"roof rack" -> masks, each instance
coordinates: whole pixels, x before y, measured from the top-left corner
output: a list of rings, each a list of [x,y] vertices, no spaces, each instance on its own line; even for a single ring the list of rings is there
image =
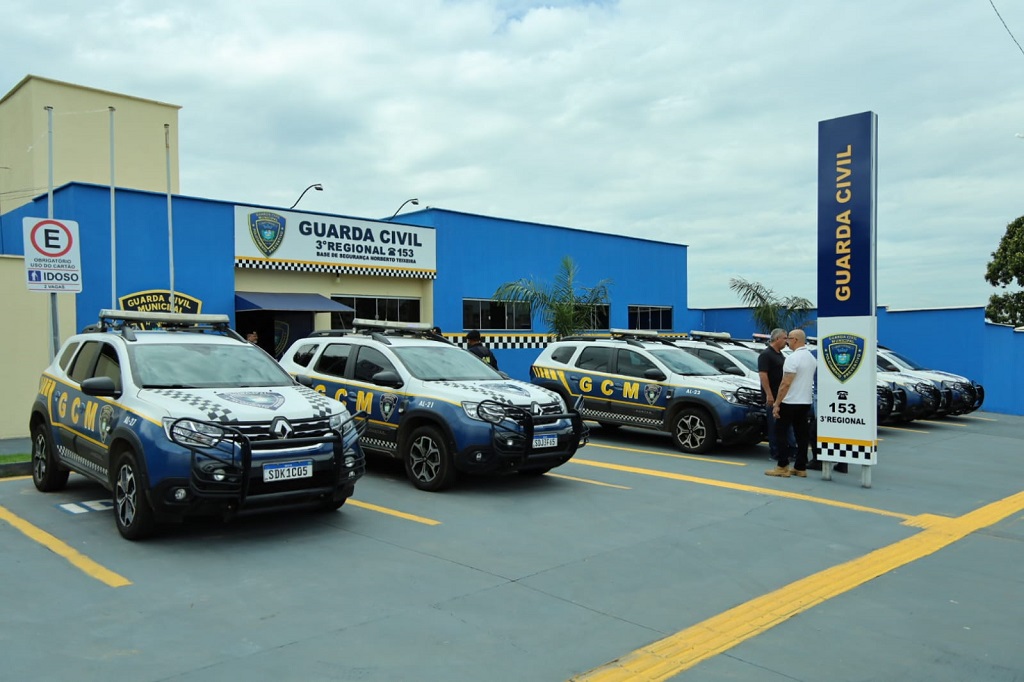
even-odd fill
[[[613,328],[609,330],[612,339],[617,339],[625,341],[629,345],[642,346],[642,342],[660,343],[672,346],[676,345],[671,340],[660,337],[659,333],[655,330],[625,329],[619,329]]]
[[[719,340],[729,340],[732,338],[730,332],[717,332],[697,330],[691,330],[689,333],[692,338],[707,338]]]
[[[384,321],[355,318],[352,322],[353,329],[351,333],[367,335],[376,340],[390,346],[390,341],[385,337],[390,336],[401,336],[427,339],[454,345],[455,344],[442,336],[436,334],[432,331],[433,326],[426,323],[406,322]]]
[[[238,340],[244,340],[240,335],[229,327],[230,318],[223,314],[193,314],[103,309],[99,312],[99,324],[87,326],[85,331],[95,331],[104,332],[109,330],[120,331],[123,337],[131,342],[136,339],[134,331],[149,328],[158,328],[170,331],[194,331],[198,332],[213,331],[224,333]]]

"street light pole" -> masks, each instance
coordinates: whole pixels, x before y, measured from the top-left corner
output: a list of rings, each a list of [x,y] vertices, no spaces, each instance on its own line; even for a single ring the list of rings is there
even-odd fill
[[[322,185],[318,183],[314,183],[304,189],[290,209],[294,209],[304,196],[310,189],[314,189],[317,191],[323,191]]]
[[[419,205],[419,202],[418,198],[409,199],[402,203],[389,220],[394,218],[406,205],[411,203],[413,205]]]

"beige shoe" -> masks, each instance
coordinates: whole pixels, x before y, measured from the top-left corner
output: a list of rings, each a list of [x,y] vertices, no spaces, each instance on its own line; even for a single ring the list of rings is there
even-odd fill
[[[776,466],[776,467],[765,472],[765,475],[769,476],[778,477],[790,477],[791,473],[787,465],[787,467]]]
[[[793,469],[790,475],[794,476],[806,478],[807,476],[806,470],[799,470]]]

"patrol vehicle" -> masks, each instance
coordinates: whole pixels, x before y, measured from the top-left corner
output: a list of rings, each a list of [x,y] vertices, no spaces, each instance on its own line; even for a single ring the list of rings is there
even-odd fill
[[[122,536],[132,541],[149,535],[158,524],[195,515],[229,515],[259,507],[311,502],[326,510],[338,510],[351,495],[365,468],[355,423],[345,405],[296,383],[271,357],[229,328],[227,316],[103,310],[98,323],[69,338],[42,376],[30,415],[33,482],[38,490],[48,492],[63,489],[72,470],[111,490],[115,523]]]
[[[568,461],[587,440],[588,431],[578,411],[567,408],[566,402],[555,392],[506,377],[468,351],[433,333],[428,324],[353,320],[353,331],[322,330],[292,344],[280,361],[285,369],[300,381],[333,398],[346,402],[351,410],[365,414],[366,431],[361,441],[365,450],[403,461],[408,479],[415,487],[427,491],[440,491],[453,485],[459,473],[516,473],[539,476]]]
[[[878,370],[897,373],[917,379],[919,383],[930,384],[934,387],[935,398],[937,402],[936,416],[959,415],[975,411],[980,408],[984,400],[984,389],[982,385],[965,377],[924,367],[903,355],[883,346],[879,346],[877,353]]]
[[[758,382],[745,377],[722,374],[706,363],[677,347],[654,331],[611,329],[610,338],[571,337],[549,344],[535,361],[531,369],[532,382],[558,392],[568,401],[583,397],[582,415],[610,429],[625,425],[665,431],[671,434],[675,446],[684,452],[704,454],[720,442],[754,444],[761,442],[765,427],[765,411]]]

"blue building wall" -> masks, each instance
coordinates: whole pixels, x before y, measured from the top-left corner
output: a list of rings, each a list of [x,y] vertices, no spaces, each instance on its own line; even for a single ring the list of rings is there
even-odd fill
[[[675,329],[686,329],[700,317],[687,307],[686,246],[568,228],[434,209],[401,215],[400,222],[436,228],[438,275],[434,285],[435,323],[447,333],[463,333],[462,302],[463,298],[490,299],[500,284],[526,278],[548,285],[559,270],[564,256],[570,256],[579,268],[577,286],[591,287],[603,279],[610,280],[610,327],[628,328],[628,307],[634,304],[672,307]],[[539,351],[536,346],[528,348],[497,348],[495,352],[501,369],[514,378],[529,380],[529,368]],[[541,320],[534,319],[532,332],[544,333],[548,331]]]
[[[234,318],[234,253],[233,204],[175,195],[172,200],[175,272],[174,290],[200,299],[203,303],[202,312],[226,314]],[[121,190],[116,193],[117,291],[120,296],[139,291],[170,288],[167,203],[166,195],[147,192]],[[71,183],[54,191],[54,218],[78,221],[83,290],[76,298],[76,318],[80,327],[95,321],[99,309],[118,307],[111,299],[110,193],[108,187]],[[42,197],[5,215],[2,224],[2,253],[24,255],[22,217],[46,217],[48,200]]]

